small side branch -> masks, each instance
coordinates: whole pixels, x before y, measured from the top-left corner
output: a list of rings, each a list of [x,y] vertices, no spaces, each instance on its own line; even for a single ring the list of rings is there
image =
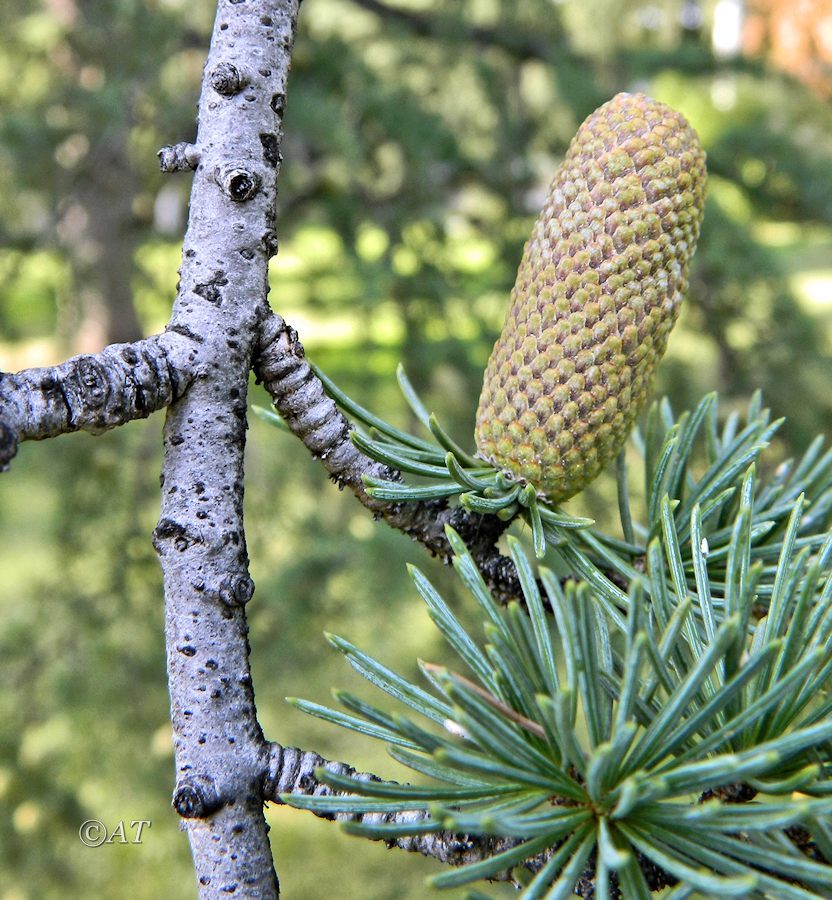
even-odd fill
[[[367,494],[362,477],[366,475],[386,480],[402,480],[399,472],[366,456],[354,446],[350,438],[352,426],[325,391],[323,385],[310,366],[296,331],[276,314],[265,319],[261,329],[260,344],[254,367],[256,375],[270,395],[276,408],[292,432],[302,441],[313,457],[320,460],[338,486],[349,488],[363,505],[389,525],[409,535],[447,563],[452,556],[444,531],[446,525],[451,525],[465,541],[495,596],[503,601],[520,595],[519,583],[513,562],[498,552],[496,543],[509,524],[493,516],[484,516],[456,507],[450,507],[443,499],[423,502],[393,503],[376,499]]]
[[[57,366],[24,370],[15,374],[0,373],[0,471],[7,470],[20,441],[46,439],[65,433],[82,430],[97,434],[136,419],[143,418],[179,399],[195,376],[189,357],[192,340],[175,333],[167,333],[129,344],[113,344],[96,354],[74,357]]]
[[[264,800],[282,804],[281,794],[296,794],[308,796],[348,796],[345,792],[336,790],[321,782],[315,775],[315,769],[324,768],[338,775],[354,777],[369,781],[380,781],[378,777],[369,773],[360,773],[345,763],[326,760],[317,753],[271,743],[269,755],[269,771],[264,788]],[[461,866],[489,858],[518,844],[519,840],[489,836],[472,836],[441,831],[386,839],[387,847],[421,854],[448,865]],[[407,825],[411,826],[427,820],[427,813],[418,811],[376,813],[313,813],[319,817],[340,822]],[[546,862],[552,850],[532,857],[522,865],[535,872]],[[511,872],[507,871],[494,876],[494,880],[512,880]]]
[[[193,144],[183,142],[163,147],[158,151],[160,170],[164,173],[173,173],[183,171],[195,170],[199,164],[200,158],[199,148]]]
[[[281,795],[290,794],[309,796],[351,796],[322,783],[315,771],[322,768],[341,776],[354,777],[367,781],[381,781],[375,774],[358,772],[346,763],[327,760],[315,752],[269,743],[268,748],[268,768],[263,793],[264,800],[282,804]],[[459,866],[475,863],[517,846],[519,839],[451,833],[445,830],[386,839],[387,848],[419,853],[448,865]],[[379,813],[329,813],[312,811],[318,817],[341,822],[414,826],[429,819],[425,811],[411,811]],[[677,880],[639,852],[636,857],[651,891],[658,891],[676,884]],[[575,895],[589,899],[595,897],[595,853],[575,885]],[[542,852],[529,857],[518,866],[533,873],[539,871],[559,846],[554,845]],[[514,869],[508,869],[490,877],[492,881],[514,881]],[[623,898],[617,877],[613,874],[610,883],[610,897]]]

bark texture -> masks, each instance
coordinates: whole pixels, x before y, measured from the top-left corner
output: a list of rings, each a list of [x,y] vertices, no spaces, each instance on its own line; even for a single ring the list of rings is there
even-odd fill
[[[466,511],[460,507],[451,507],[443,500],[421,502],[393,503],[376,499],[367,494],[362,478],[365,474],[376,478],[401,481],[401,473],[364,455],[350,440],[352,426],[325,391],[322,383],[310,366],[296,331],[279,316],[271,314],[264,321],[261,333],[259,351],[254,363],[255,373],[271,397],[276,408],[290,429],[303,443],[313,457],[319,459],[335,483],[352,491],[360,502],[379,518],[423,545],[434,555],[449,563],[453,555],[444,531],[446,525],[451,525],[465,541],[495,597],[504,602],[521,595],[519,580],[513,562],[498,551],[496,543],[509,524],[493,516],[484,516]]]
[[[177,779],[173,802],[184,821],[191,845],[201,897],[276,897],[278,890],[262,807],[262,781],[267,761],[266,746],[257,720],[249,664],[245,605],[253,594],[243,527],[243,456],[245,443],[247,383],[259,324],[266,313],[268,259],[276,251],[275,206],[285,92],[298,8],[296,0],[249,3],[220,0],[202,87],[196,150],[187,155],[199,161],[194,177],[187,234],[184,241],[180,286],[169,327],[194,341],[199,376],[184,397],[170,406],[166,423],[161,515],[154,539],[163,567],[166,601],[166,639]],[[243,76],[234,80],[224,77],[232,68]]]
[[[99,353],[74,357],[57,366],[31,369],[15,374],[0,373],[0,471],[7,470],[20,441],[46,439],[65,433],[82,430],[97,434],[135,419],[144,418],[182,397],[196,374],[194,342],[185,336],[172,332],[132,343],[110,345]]]
[[[380,781],[378,777],[370,773],[360,773],[345,763],[328,760],[313,752],[271,744],[269,772],[264,787],[264,799],[282,804],[280,794],[296,794],[310,796],[345,796],[344,792],[332,789],[317,778],[316,769],[322,768],[342,776],[357,777],[366,781]],[[388,847],[421,854],[449,865],[459,866],[477,862],[518,845],[519,840],[489,836],[476,836],[440,831],[392,838],[386,841]],[[334,821],[381,824],[415,825],[426,820],[428,816],[420,810],[383,813],[363,813],[315,814]],[[523,867],[536,872],[551,855],[555,848],[525,860]],[[495,875],[491,880],[500,881],[512,880],[511,870]]]

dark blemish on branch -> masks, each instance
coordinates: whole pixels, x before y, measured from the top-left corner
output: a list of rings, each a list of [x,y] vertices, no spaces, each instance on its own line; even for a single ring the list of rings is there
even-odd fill
[[[274,113],[280,117],[282,117],[285,109],[285,94],[281,93],[277,93],[272,96],[270,103],[270,106]]]
[[[160,552],[162,542],[168,540],[172,540],[177,550],[182,551],[191,545],[200,542],[200,538],[189,533],[188,529],[180,523],[168,518],[162,518],[153,533],[153,544],[157,551]]]
[[[259,136],[263,151],[263,157],[265,161],[270,167],[275,168],[280,161],[279,143],[276,135],[272,133],[261,133]]]
[[[225,272],[221,271],[216,271],[209,282],[201,284],[197,284],[192,291],[207,301],[216,305],[220,305],[222,301],[222,293],[219,288],[228,284],[228,280],[225,276]]]
[[[174,332],[182,335],[198,343],[204,343],[204,338],[191,330],[188,326],[179,324],[175,324],[171,325],[168,325],[165,330],[169,332]]]

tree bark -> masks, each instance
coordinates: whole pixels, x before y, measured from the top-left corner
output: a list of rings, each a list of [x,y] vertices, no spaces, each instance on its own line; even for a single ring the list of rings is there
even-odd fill
[[[0,471],[7,470],[20,441],[44,439],[75,431],[83,430],[96,434],[138,418],[144,418],[181,397],[195,376],[193,342],[184,335],[173,332],[128,344],[111,345],[99,353],[74,357],[57,366],[25,370],[16,374],[0,373]]]
[[[270,747],[270,770],[264,788],[265,799],[277,803],[282,803],[281,795],[290,794],[312,796],[350,796],[325,784],[317,777],[316,770],[323,769],[341,776],[355,777],[365,781],[380,781],[373,773],[357,773],[355,769],[345,763],[327,760],[316,753],[272,743]],[[509,838],[460,834],[438,830],[384,839],[388,847],[421,854],[451,866],[461,866],[479,861],[516,846],[521,841]],[[379,813],[312,813],[318,816],[340,822],[383,824],[393,824],[412,827],[429,821],[428,813],[419,810]],[[556,847],[527,859],[521,866],[535,872],[549,859]],[[511,869],[491,877],[495,881],[513,880]]]
[[[255,589],[249,574],[243,520],[243,457],[245,442],[247,385],[259,323],[267,313],[268,261],[276,250],[274,230],[276,191],[285,91],[298,10],[297,0],[266,0],[257,4],[220,0],[199,103],[198,164],[193,181],[188,228],[184,243],[180,287],[169,327],[192,336],[199,375],[185,396],[170,406],[166,423],[161,515],[154,539],[163,567],[166,603],[166,639],[177,779],[173,802],[188,831],[201,896],[276,897],[278,889],[263,813],[263,784],[269,757],[257,719],[250,673],[245,606]]]

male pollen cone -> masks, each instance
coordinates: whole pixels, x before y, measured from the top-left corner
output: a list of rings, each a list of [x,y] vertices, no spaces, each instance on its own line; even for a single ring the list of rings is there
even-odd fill
[[[563,501],[583,489],[619,451],[644,403],[653,371],[662,355],[688,285],[688,267],[697,242],[703,210],[706,179],[705,155],[695,132],[680,113],[644,95],[621,93],[592,113],[577,132],[556,175],[522,256],[504,328],[491,354],[478,407],[475,437],[479,455],[517,480],[528,482],[553,503]]]

